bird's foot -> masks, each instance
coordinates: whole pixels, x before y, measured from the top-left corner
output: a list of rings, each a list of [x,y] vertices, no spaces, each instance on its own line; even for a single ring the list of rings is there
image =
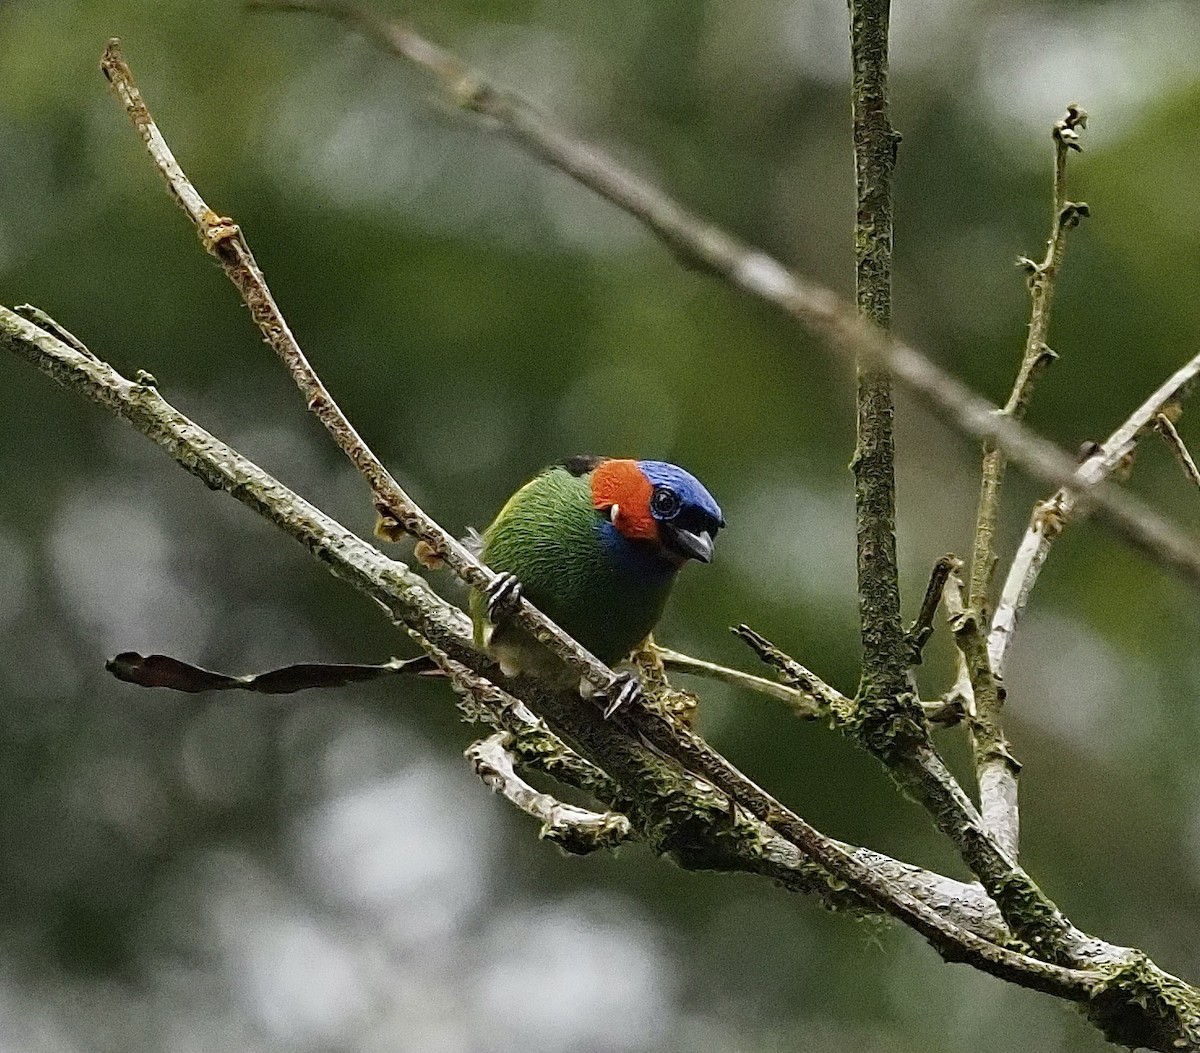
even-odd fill
[[[635,704],[645,703],[645,697],[641,683],[636,674],[630,673],[618,674],[610,689],[597,694],[596,701],[603,706],[603,716],[606,720],[623,707]]]
[[[514,574],[504,573],[496,576],[484,592],[487,598],[486,614],[488,618],[493,624],[497,624],[514,613],[522,597],[522,586]]]

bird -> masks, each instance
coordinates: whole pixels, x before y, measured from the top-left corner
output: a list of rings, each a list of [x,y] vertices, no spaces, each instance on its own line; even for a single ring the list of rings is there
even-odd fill
[[[605,664],[620,663],[645,641],[661,617],[677,573],[688,562],[710,563],[716,535],[727,524],[718,503],[694,475],[669,462],[581,455],[568,458],[543,470],[511,497],[475,543],[479,557],[498,575],[487,590],[472,590],[469,605],[476,645],[494,657],[506,676],[529,674],[564,684],[572,678],[566,666],[508,617],[520,596],[526,598]],[[623,689],[608,706],[615,709],[630,694]]]

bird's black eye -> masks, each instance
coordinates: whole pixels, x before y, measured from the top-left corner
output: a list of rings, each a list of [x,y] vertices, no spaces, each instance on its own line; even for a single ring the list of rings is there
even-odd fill
[[[675,516],[680,510],[681,502],[677,494],[673,491],[664,487],[659,487],[653,491],[650,501],[651,512],[658,519],[669,519]]]

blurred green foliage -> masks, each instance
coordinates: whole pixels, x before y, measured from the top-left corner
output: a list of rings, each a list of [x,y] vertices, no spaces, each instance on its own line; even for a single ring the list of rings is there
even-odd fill
[[[532,826],[486,796],[456,755],[469,740],[441,687],[380,684],[284,701],[183,699],[139,692],[105,678],[102,659],[117,650],[161,651],[239,673],[303,659],[370,660],[404,647],[373,610],[227,498],[206,492],[136,435],[14,360],[0,388],[0,893],[0,1046],[25,1049],[811,1050],[1096,1050],[1102,1043],[1068,1009],[940,962],[906,932],[843,920],[748,879],[687,874],[635,850],[579,862],[534,841]],[[320,19],[248,14],[228,0],[0,2],[0,302],[38,304],[126,373],[148,368],[179,407],[364,534],[373,516],[362,486],[320,433],[165,192],[97,70],[105,39],[118,34],[160,127],[210,204],[239,220],[305,350],[363,433],[429,511],[454,530],[484,524],[509,492],[544,463],[581,450],[671,458],[695,471],[721,501],[730,523],[713,566],[684,575],[661,635],[677,647],[753,669],[724,627],[747,620],[847,691],[856,677],[850,379],[809,337],[759,305],[682,266],[631,221],[438,101],[421,77]],[[1193,185],[1200,137],[1200,12],[1187,1],[944,0],[896,7],[893,82],[895,122],[904,135],[897,185],[896,325],[922,349],[995,400],[1011,383],[1028,310],[1015,256],[1038,253],[1047,229],[1052,120],[1077,99],[1093,116],[1069,180],[1094,217],[1071,238],[1050,340],[1063,357],[1038,388],[1029,422],[1067,447],[1107,434],[1160,378],[1197,350],[1200,211]],[[850,292],[852,200],[843,8],[832,0],[621,0],[601,5],[451,0],[391,7],[717,222],[844,293]],[[1024,861],[1079,925],[1146,949],[1168,969],[1200,978],[1200,817],[1195,596],[1088,524],[1055,548],[1012,660],[1008,724],[1023,773]],[[737,763],[829,832],[956,873],[962,868],[874,765],[822,727],[797,724],[766,701],[704,685],[701,728]],[[906,609],[914,611],[936,556],[967,549],[975,502],[977,451],[901,398],[899,508]],[[1131,484],[1188,524],[1197,503],[1165,449],[1147,445]],[[1002,554],[1010,553],[1039,488],[1010,477]],[[941,633],[922,678],[931,695],[948,682],[950,647]]]

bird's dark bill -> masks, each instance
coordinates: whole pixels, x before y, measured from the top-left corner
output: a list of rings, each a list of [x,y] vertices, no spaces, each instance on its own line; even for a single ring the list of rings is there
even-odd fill
[[[694,559],[703,563],[711,562],[714,545],[712,536],[707,531],[693,532],[664,523],[661,527],[666,547],[687,559]]]

